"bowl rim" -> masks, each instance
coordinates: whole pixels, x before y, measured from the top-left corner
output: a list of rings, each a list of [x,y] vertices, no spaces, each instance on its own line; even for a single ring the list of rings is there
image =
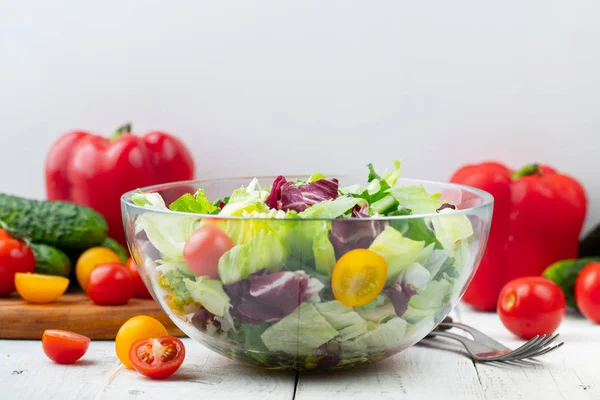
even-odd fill
[[[262,180],[267,179],[274,180],[277,175],[265,175],[261,176],[244,176],[220,178],[184,180],[148,186],[128,191],[120,197],[122,209],[135,209],[147,212],[192,217],[198,217],[204,219],[255,221],[328,221],[347,220],[338,218],[282,218],[238,216],[221,216],[213,214],[192,213],[158,209],[146,206],[138,206],[130,200],[132,194],[140,192],[155,192],[180,186],[196,184],[245,180],[249,182],[254,179]],[[348,219],[350,221],[371,221],[404,220],[439,217],[451,215],[463,215],[487,208],[494,204],[494,197],[488,192],[471,186],[449,182],[400,177],[397,182],[412,182],[413,184],[446,186],[448,188],[461,189],[475,194],[481,197],[484,202],[476,206],[443,213],[425,213],[395,216],[376,216]],[[286,179],[305,179],[311,174],[297,174],[295,175],[286,175]],[[356,178],[356,176],[344,174],[324,174],[338,178],[350,177]]]

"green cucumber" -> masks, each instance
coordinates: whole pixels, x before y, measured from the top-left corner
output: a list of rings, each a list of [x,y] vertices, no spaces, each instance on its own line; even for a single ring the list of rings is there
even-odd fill
[[[574,290],[575,282],[580,271],[587,265],[592,262],[596,262],[600,261],[600,257],[588,257],[590,258],[572,259],[558,261],[546,268],[546,269],[541,275],[555,282],[562,290],[564,294],[568,305],[577,308],[577,306],[574,295]]]
[[[29,238],[33,243],[41,243],[63,249],[86,249],[90,247],[102,245],[107,236],[108,226],[103,216],[90,208],[62,201],[48,201],[32,200],[4,194],[0,194],[0,221],[9,227],[9,231],[14,231]]]
[[[129,254],[128,250],[115,240],[109,237],[103,242],[102,246],[107,248],[113,251],[118,255],[121,260],[121,261],[124,265],[128,260],[129,258]]]
[[[65,277],[69,277],[71,269],[71,263],[68,256],[60,250],[54,247],[48,245],[36,243],[32,243],[30,246],[34,254],[36,263],[35,270],[36,273],[50,275],[57,275]]]

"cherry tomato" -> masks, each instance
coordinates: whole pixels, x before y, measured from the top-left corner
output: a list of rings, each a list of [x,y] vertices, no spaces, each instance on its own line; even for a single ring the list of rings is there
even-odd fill
[[[171,375],[180,368],[185,358],[185,347],[180,339],[170,336],[139,340],[132,345],[130,351],[129,356],[135,370],[148,377],[154,379],[163,379]]]
[[[530,339],[538,335],[553,333],[559,326],[566,312],[566,302],[564,294],[558,285],[552,281],[543,277],[533,276],[519,278],[509,282],[504,286],[500,294],[497,307],[500,318],[506,328],[514,334],[525,339]]]
[[[113,251],[105,247],[92,247],[81,254],[77,261],[75,269],[77,280],[81,288],[85,290],[88,279],[91,273],[97,266],[110,263],[121,263],[119,256]]]
[[[575,287],[575,297],[578,308],[585,317],[594,322],[600,324],[600,263],[596,262],[587,265],[579,274],[576,280]]]
[[[355,249],[344,254],[337,262],[333,270],[332,277],[332,290],[335,297],[340,303],[350,307],[358,307],[369,303],[377,297],[385,285],[387,272],[387,264],[384,258],[375,252],[367,249]]]
[[[4,229],[0,241],[0,296],[5,296],[15,291],[15,274],[20,272],[23,273],[31,273],[35,272],[35,258],[31,249],[24,243],[11,237]]]
[[[151,299],[152,297],[146,286],[143,281],[139,273],[139,271],[133,258],[130,257],[126,264],[126,266],[131,274],[133,286],[133,291],[134,297],[138,298],[147,299]]]
[[[201,227],[189,237],[184,247],[184,258],[185,262],[192,272],[199,276],[208,276],[213,279],[218,279],[218,263],[221,256],[227,251],[233,247],[233,242],[226,233],[215,225],[211,223]]]
[[[68,287],[70,280],[64,277],[31,273],[16,273],[14,279],[15,284],[17,291],[22,298],[29,302],[42,304],[54,302],[63,295]]]
[[[42,345],[44,352],[48,358],[57,363],[62,364],[70,364],[74,363],[82,357],[88,350],[90,342],[90,338],[79,334],[67,331],[49,329],[51,330],[45,330],[42,337]]]
[[[12,238],[12,237],[6,230],[2,229],[0,229],[0,240]]]
[[[88,295],[93,302],[98,305],[122,305],[128,303],[133,296],[133,283],[131,275],[126,267],[120,264],[114,263],[97,266],[91,273],[88,279],[86,287]]]
[[[122,325],[117,334],[115,340],[115,349],[118,357],[122,364],[129,369],[134,369],[129,356],[132,345],[136,342],[142,339],[146,339],[156,337],[161,337],[168,336],[168,333],[165,327],[157,320],[151,317],[143,315],[132,317]]]

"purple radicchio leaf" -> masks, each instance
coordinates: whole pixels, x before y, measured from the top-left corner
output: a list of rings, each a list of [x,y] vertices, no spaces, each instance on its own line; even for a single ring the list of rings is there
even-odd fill
[[[333,178],[325,178],[299,186],[299,188],[302,193],[303,199],[306,205],[310,206],[326,200],[336,199],[338,196],[338,189],[339,183],[337,179]]]
[[[219,321],[215,319],[215,315],[213,314],[205,308],[201,307],[192,317],[192,323],[202,331],[206,331],[209,325],[212,324],[216,329],[220,329],[221,325]]]
[[[353,210],[352,211],[352,217],[355,218],[367,218],[369,217],[368,208],[368,204],[364,204],[361,208],[359,205],[354,206]]]
[[[445,209],[449,209],[456,210],[456,206],[453,205],[449,203],[445,203],[441,205],[436,211],[438,213]]]
[[[291,272],[287,271],[268,274],[268,270],[264,269],[248,276],[250,278],[228,285],[224,285],[224,289],[231,300],[231,314],[236,322],[255,324],[276,322],[290,314],[304,301],[314,299],[323,286],[318,280],[312,279],[303,271]]]
[[[294,210],[298,212],[302,212],[309,206],[323,201],[337,198],[338,194],[338,180],[334,178],[330,179],[323,179],[297,186],[293,182],[289,182],[282,176],[278,176],[273,182],[271,191],[269,195],[265,200],[265,204],[271,208],[287,211]]]
[[[400,281],[399,279],[393,287],[388,288],[383,291],[391,301],[394,307],[396,314],[401,318],[408,309],[408,304],[410,300],[413,295],[417,294],[417,292],[410,283]]]
[[[332,221],[332,228],[329,234],[330,240],[335,250],[336,256],[339,257],[351,250],[359,248],[368,248],[379,234],[385,229],[387,222],[383,220],[377,220],[361,221],[360,218],[364,218],[364,212],[368,218],[368,213],[363,207],[359,211],[353,210],[353,216],[357,214],[357,219],[345,219]]]

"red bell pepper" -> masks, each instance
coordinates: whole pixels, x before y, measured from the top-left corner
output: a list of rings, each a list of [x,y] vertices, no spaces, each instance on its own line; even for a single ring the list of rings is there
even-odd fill
[[[190,152],[180,140],[166,133],[160,132],[152,132],[140,137],[130,133],[131,126],[127,125],[118,130],[111,139],[81,131],[69,132],[59,138],[52,147],[47,157],[45,169],[46,188],[48,200],[62,200],[88,206],[103,214],[109,226],[109,235],[125,245],[125,238],[121,214],[120,198],[125,192],[145,186],[183,180],[194,179],[194,163]]]
[[[587,200],[583,187],[574,179],[547,166],[529,165],[516,173],[500,163],[488,162],[477,165],[469,165],[459,169],[452,177],[450,181],[482,189],[492,194],[495,201],[491,228],[485,253],[478,269],[463,298],[465,302],[480,310],[492,311],[496,309],[499,294],[503,286],[512,279],[523,276],[540,275],[548,265],[560,260],[578,257],[579,237],[586,214]]]

